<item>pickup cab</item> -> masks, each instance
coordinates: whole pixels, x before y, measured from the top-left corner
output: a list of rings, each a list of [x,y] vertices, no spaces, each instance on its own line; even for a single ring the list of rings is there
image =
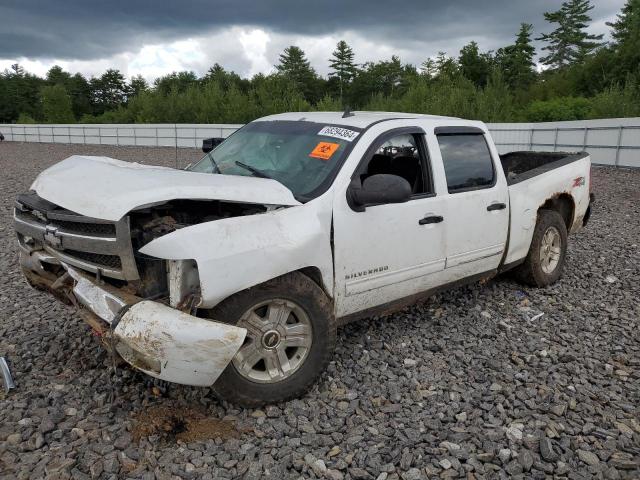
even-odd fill
[[[332,357],[338,326],[348,321],[385,314],[426,297],[443,288],[486,279],[512,268],[523,283],[542,288],[560,279],[566,256],[568,235],[585,226],[590,214],[590,159],[587,153],[515,152],[500,156],[484,123],[427,115],[367,112],[319,113],[276,114],[251,122],[221,142],[209,142],[209,151],[198,163],[183,170],[125,162],[103,157],[73,156],[41,172],[28,192],[17,197],[14,216],[22,268],[29,283],[72,305],[101,338],[109,351],[144,373],[169,382],[211,387],[219,397],[246,407],[281,401],[301,395],[313,385]]]

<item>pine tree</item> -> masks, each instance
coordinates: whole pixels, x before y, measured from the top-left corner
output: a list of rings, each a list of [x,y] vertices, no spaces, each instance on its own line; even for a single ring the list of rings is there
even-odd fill
[[[129,86],[130,96],[136,96],[145,91],[148,90],[149,86],[146,80],[140,74],[131,78]]]
[[[477,86],[485,86],[487,82],[493,60],[490,53],[480,53],[477,42],[472,41],[460,50],[460,55],[458,59],[458,63],[462,74],[468,79],[472,81]]]
[[[627,0],[615,22],[607,22],[606,25],[612,28],[612,36],[614,39],[616,45],[620,45],[632,40],[640,41],[640,0]]]
[[[523,89],[529,86],[535,79],[536,74],[534,58],[535,54],[535,48],[531,42],[532,24],[522,23],[514,44],[499,49],[496,56],[496,60],[504,75],[506,81],[513,89]]]
[[[621,14],[618,14],[615,22],[607,23],[608,26],[612,27],[612,36],[614,40],[612,47],[615,57],[615,77],[620,82],[625,81],[629,74],[640,77],[640,0],[628,0],[622,9]]]
[[[427,60],[423,61],[420,67],[421,74],[426,77],[430,79],[434,78],[438,72],[436,62],[433,58],[428,58]]]
[[[345,86],[351,83],[357,72],[357,68],[354,62],[354,54],[353,50],[344,40],[340,40],[337,45],[335,50],[332,54],[332,58],[329,60],[332,70],[329,74],[330,77],[337,77],[339,84],[340,100],[342,103],[343,97],[343,93]]]
[[[308,101],[313,101],[317,95],[316,88],[318,78],[316,72],[310,65],[303,50],[296,46],[286,47],[283,53],[279,57],[279,64],[275,66],[276,69],[281,76],[292,82],[295,87],[301,92]]]
[[[558,11],[544,13],[544,17],[548,22],[558,24],[557,28],[551,33],[542,35],[537,39],[549,43],[543,49],[550,53],[541,59],[542,63],[557,68],[561,68],[584,61],[585,57],[593,52],[602,45],[600,41],[604,35],[589,34],[586,30],[591,19],[588,13],[593,7],[588,0],[569,0],[563,3]]]

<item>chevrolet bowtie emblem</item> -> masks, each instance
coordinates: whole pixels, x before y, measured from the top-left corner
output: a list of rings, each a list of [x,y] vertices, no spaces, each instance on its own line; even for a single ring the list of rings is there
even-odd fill
[[[43,238],[45,243],[54,248],[60,248],[62,244],[62,240],[58,235],[57,228],[49,226],[47,226],[45,233]]]

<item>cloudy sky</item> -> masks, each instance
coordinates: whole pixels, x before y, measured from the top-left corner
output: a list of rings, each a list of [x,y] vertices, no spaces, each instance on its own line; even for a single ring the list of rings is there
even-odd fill
[[[215,61],[243,76],[270,72],[284,47],[294,44],[304,49],[316,70],[325,76],[328,72],[328,59],[338,40],[344,39],[355,49],[357,62],[384,59],[396,54],[404,61],[417,65],[442,50],[454,56],[464,44],[476,39],[482,50],[495,49],[512,42],[521,22],[533,23],[536,35],[550,30],[543,17],[543,12],[558,9],[561,2],[557,0],[451,0],[447,2],[427,0],[382,1],[378,0],[325,0],[321,2],[300,0],[156,0],[102,1],[80,0],[3,0],[0,4],[0,71],[19,61],[29,72],[43,75],[55,63],[72,72],[78,71],[88,76],[98,75],[108,68],[118,68],[129,77],[140,74],[149,80],[172,71],[191,70],[202,76]],[[605,22],[612,20],[624,5],[624,0],[595,0],[591,32],[609,34]]]

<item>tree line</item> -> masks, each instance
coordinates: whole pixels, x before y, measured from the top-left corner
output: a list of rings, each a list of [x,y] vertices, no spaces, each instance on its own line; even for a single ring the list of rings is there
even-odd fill
[[[119,70],[109,69],[100,76],[88,79],[78,73],[72,74],[57,66],[52,67],[44,79],[29,73],[17,64],[0,74],[0,122],[103,123],[244,123],[261,116],[285,111],[340,110],[344,108],[412,112],[456,116],[493,122],[574,120],[589,118],[640,116],[640,0],[628,0],[614,21],[609,23],[612,41],[603,43],[603,36],[589,33],[591,0],[568,0],[556,11],[543,13],[550,30],[536,37],[531,24],[521,23],[512,43],[494,51],[481,51],[475,40],[464,46],[456,58],[441,53],[417,66],[404,63],[396,55],[387,60],[355,64],[355,51],[344,41],[339,41],[329,60],[330,74],[325,78],[318,74],[300,47],[290,46],[283,51],[272,74],[258,74],[248,80],[216,63],[202,78],[191,71],[175,72],[157,79],[150,86],[140,75],[127,81]],[[533,43],[534,39],[543,43],[539,59]],[[539,71],[536,60],[544,67]]]

